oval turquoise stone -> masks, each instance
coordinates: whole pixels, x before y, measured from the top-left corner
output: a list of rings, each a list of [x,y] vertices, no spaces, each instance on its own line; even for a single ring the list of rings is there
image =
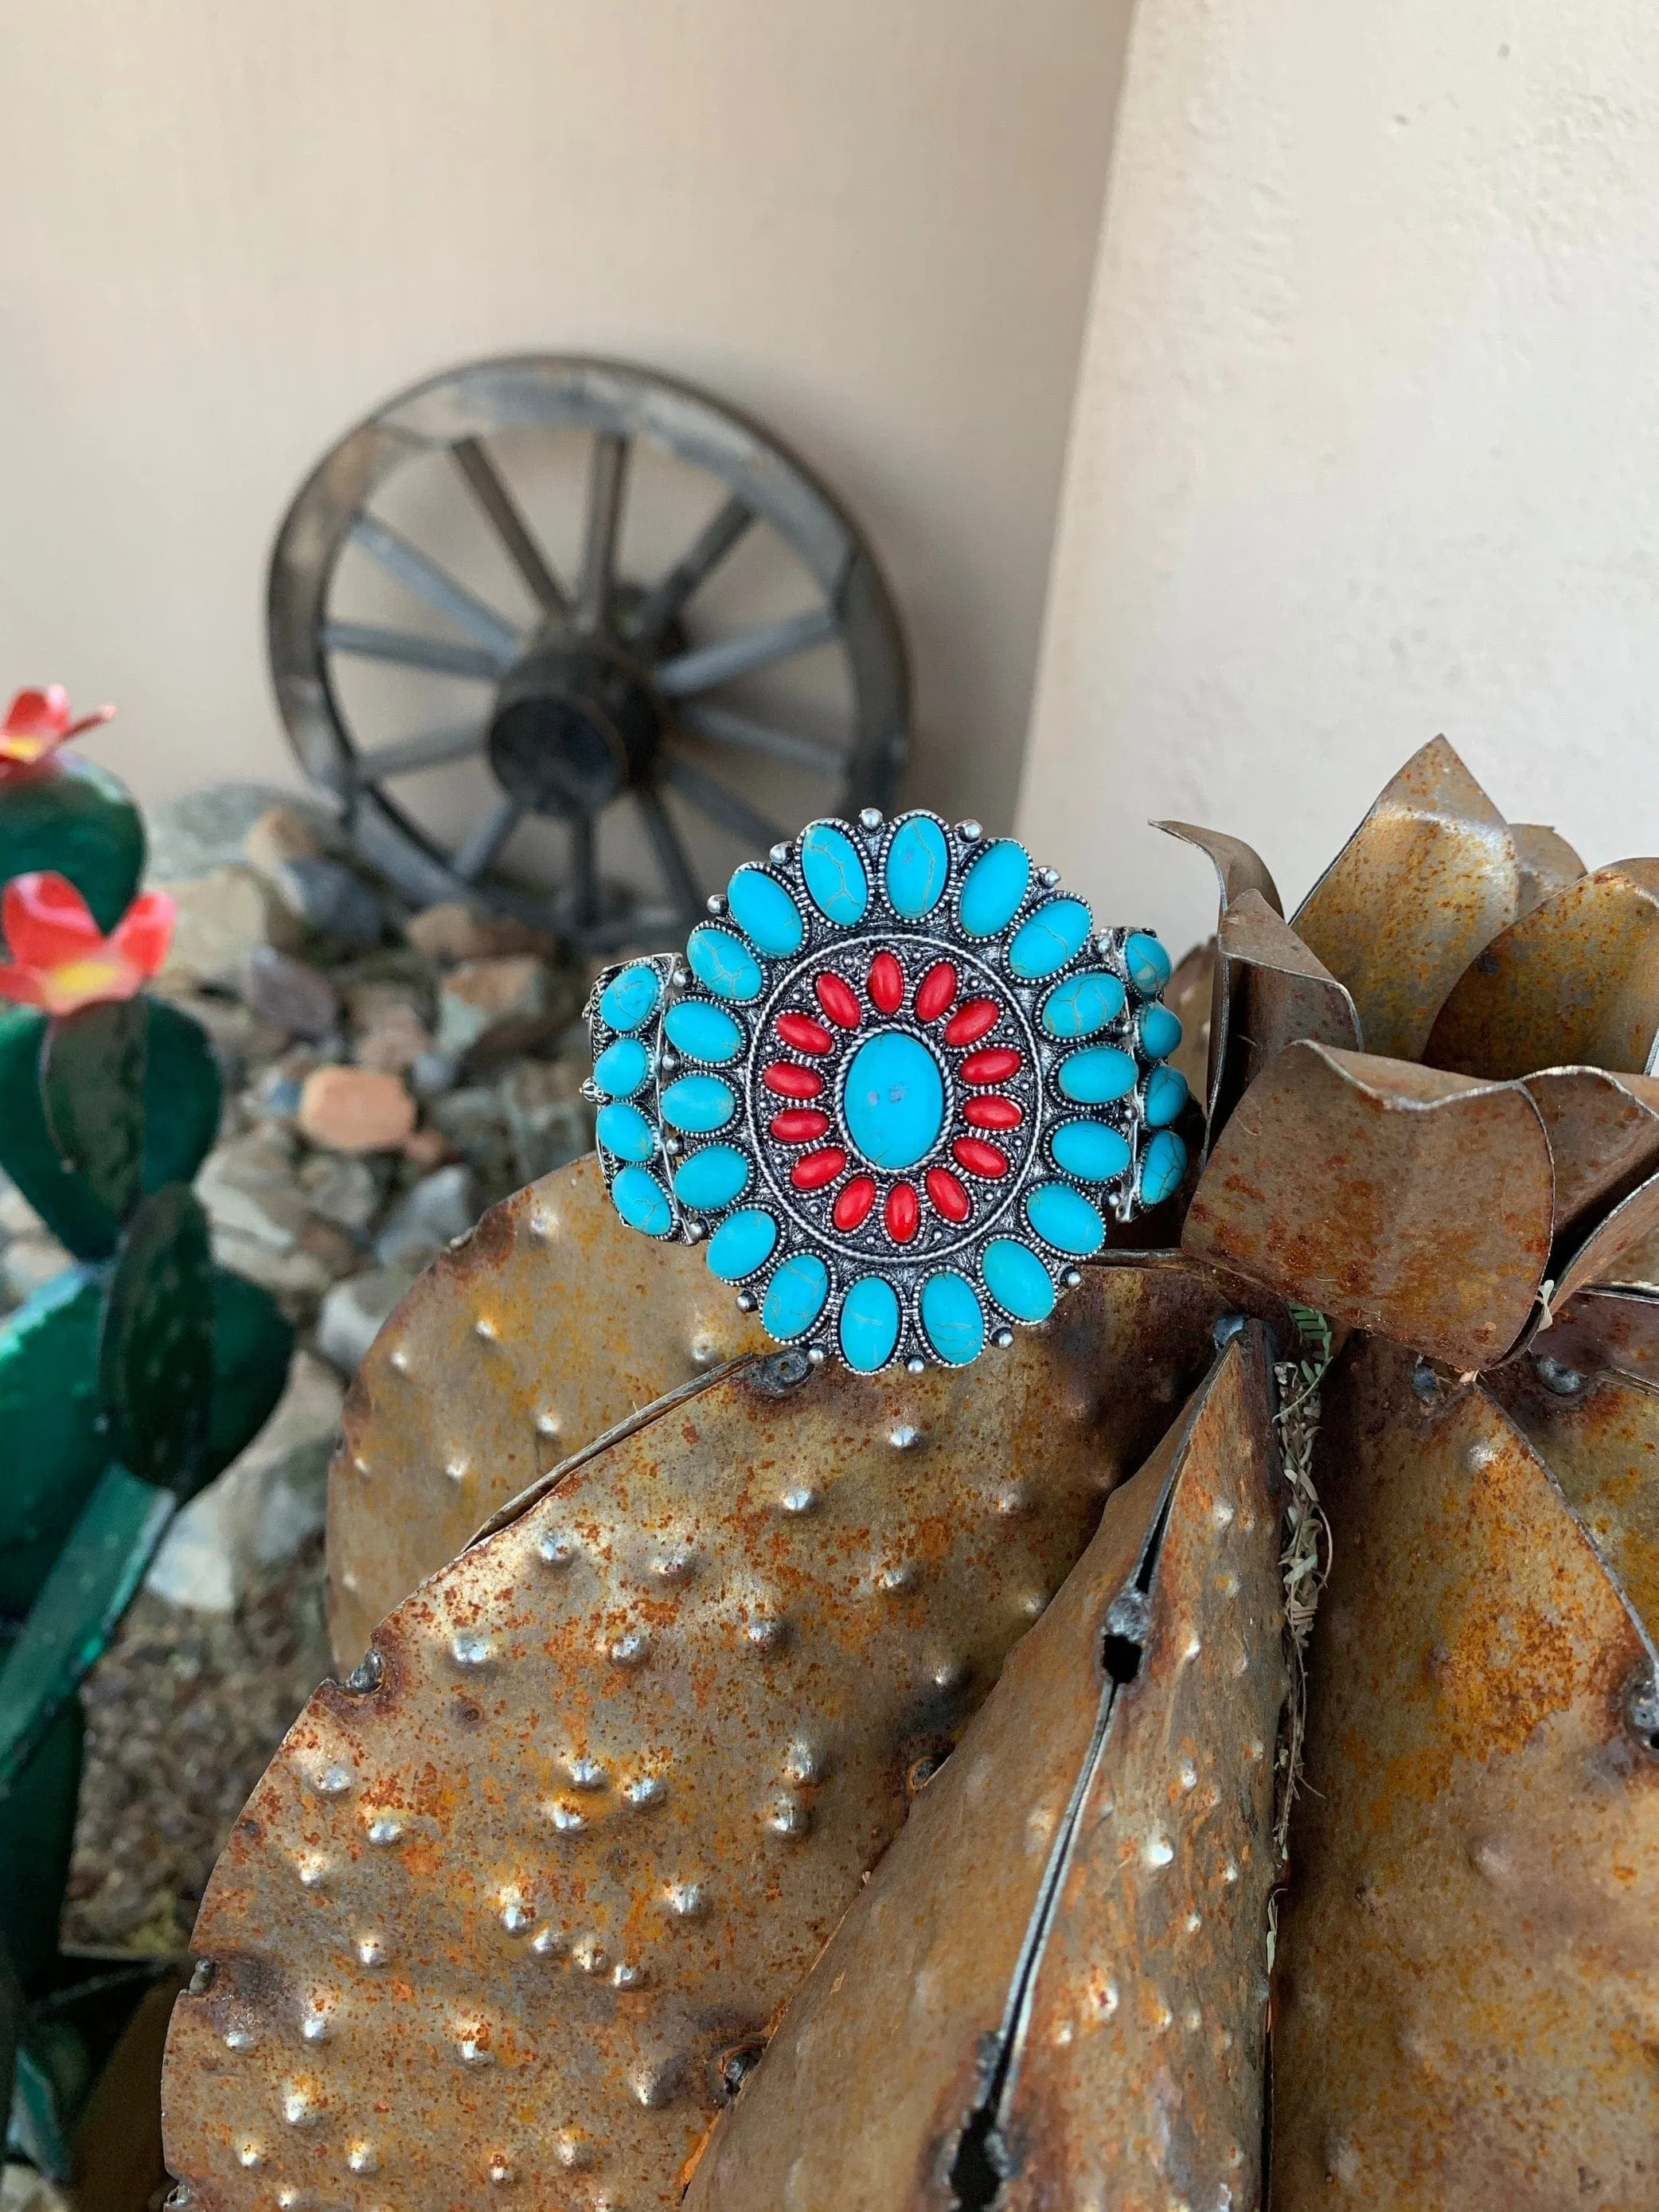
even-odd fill
[[[941,1360],[951,1365],[965,1365],[979,1356],[985,1341],[985,1315],[972,1285],[963,1276],[949,1271],[931,1275],[923,1285],[920,1303],[921,1323],[928,1341]]]
[[[1141,1010],[1138,1025],[1140,1045],[1145,1056],[1152,1060],[1164,1060],[1180,1044],[1183,1032],[1182,1022],[1166,1006],[1151,1003]]]
[[[762,1306],[762,1323],[772,1337],[787,1341],[805,1334],[817,1319],[829,1296],[829,1276],[823,1262],[814,1255],[797,1254],[780,1267],[768,1287]]]
[[[943,896],[948,878],[949,855],[945,836],[939,823],[930,817],[917,815],[901,822],[889,843],[884,866],[886,894],[896,912],[908,918],[919,918],[932,911]]]
[[[1127,996],[1121,979],[1107,971],[1089,970],[1066,979],[1054,988],[1043,1001],[1041,1020],[1048,1034],[1060,1039],[1082,1038],[1097,1033],[1121,1013]]]
[[[786,890],[763,869],[750,865],[735,871],[726,889],[729,914],[758,951],[771,957],[785,957],[799,950],[805,938],[805,927],[799,910]]]
[[[803,836],[800,847],[801,866],[809,896],[826,920],[842,927],[851,927],[861,921],[868,905],[869,884],[862,857],[850,838],[834,823],[822,822],[811,824]]]
[[[668,1195],[656,1178],[643,1167],[632,1164],[620,1170],[614,1181],[611,1194],[616,1211],[628,1226],[653,1237],[665,1237],[672,1231],[672,1209]]]
[[[652,1158],[656,1148],[655,1133],[644,1114],[634,1105],[613,1103],[602,1106],[596,1117],[595,1132],[597,1145],[615,1157],[629,1162],[645,1162]]]
[[[997,1238],[988,1244],[981,1264],[987,1290],[997,1304],[1016,1319],[1036,1323],[1048,1318],[1057,1299],[1054,1285],[1043,1262],[1027,1247],[1008,1238]]]
[[[662,1118],[677,1130],[691,1134],[708,1133],[725,1127],[736,1112],[736,1097],[731,1087],[716,1077],[695,1074],[678,1079],[662,1091],[659,1103]]]
[[[891,1357],[899,1336],[900,1311],[897,1296],[884,1279],[868,1275],[852,1284],[842,1304],[838,1337],[842,1357],[852,1370],[862,1373],[872,1373],[884,1366]]]
[[[724,1280],[737,1281],[757,1270],[769,1257],[777,1240],[778,1230],[775,1218],[762,1210],[749,1208],[729,1216],[710,1239],[706,1256],[708,1269]]]
[[[1050,1145],[1055,1164],[1065,1172],[1087,1182],[1107,1182],[1122,1174],[1131,1164],[1131,1145],[1119,1131],[1104,1124],[1088,1121],[1077,1121],[1062,1124],[1054,1133]]]
[[[610,1098],[628,1098],[641,1090],[650,1073],[650,1060],[644,1043],[635,1037],[623,1037],[615,1040],[598,1056],[593,1073],[596,1086]]]
[[[914,1037],[896,1030],[878,1032],[856,1051],[847,1073],[842,1105],[848,1132],[860,1153],[876,1168],[896,1173],[913,1166],[937,1145],[944,1122],[945,1093],[941,1073],[931,1053]]]
[[[1159,1130],[1151,1139],[1143,1156],[1140,1174],[1140,1194],[1143,1204],[1150,1207],[1175,1194],[1180,1186],[1187,1164],[1187,1148],[1182,1139],[1170,1129]]]
[[[1093,1205],[1063,1183],[1052,1182],[1036,1185],[1026,1196],[1025,1206],[1027,1218],[1035,1232],[1047,1243],[1063,1252],[1079,1257],[1089,1257],[1103,1247],[1107,1234],[1104,1218]]]
[[[743,1031],[737,1021],[722,1009],[702,1000],[685,999],[670,1007],[664,1018],[664,1030],[670,1042],[686,1057],[724,1065],[736,1057],[743,1047]]]
[[[687,944],[687,958],[694,974],[717,998],[745,1002],[758,996],[763,987],[762,973],[750,949],[732,932],[702,924],[692,932]]]
[[[1030,873],[1030,860],[1024,848],[1015,841],[1005,839],[992,843],[971,864],[963,880],[957,915],[963,931],[973,937],[986,938],[998,934],[1011,921],[1025,896]]]
[[[1135,1085],[1137,1069],[1133,1055],[1114,1046],[1099,1046],[1073,1053],[1061,1062],[1057,1078],[1063,1096],[1081,1104],[1099,1104],[1127,1096]]]
[[[1143,997],[1152,997],[1161,992],[1170,978],[1171,965],[1168,953],[1154,934],[1139,932],[1129,934],[1123,949],[1125,963],[1131,982]]]
[[[661,981],[656,970],[646,963],[635,963],[623,969],[605,988],[599,1000],[600,1018],[613,1030],[627,1031],[639,1028],[654,1012],[661,995]]]
[[[1022,980],[1035,981],[1053,974],[1080,950],[1090,936],[1091,919],[1088,907],[1075,898],[1059,898],[1048,901],[1036,910],[1017,933],[1007,951],[1010,968]]]
[[[683,1206],[698,1212],[715,1211],[732,1202],[745,1189],[750,1176],[750,1163],[744,1154],[731,1146],[704,1146],[680,1164],[673,1176],[674,1192]]]
[[[1176,1120],[1185,1105],[1189,1091],[1185,1077],[1177,1070],[1163,1066],[1152,1071],[1147,1079],[1143,1094],[1143,1110],[1146,1121],[1152,1127],[1161,1127]]]

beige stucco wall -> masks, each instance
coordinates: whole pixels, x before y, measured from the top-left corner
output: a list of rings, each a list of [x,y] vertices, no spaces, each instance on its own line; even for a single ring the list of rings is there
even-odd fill
[[[92,745],[149,795],[225,775],[292,773],[265,688],[260,605],[270,533],[318,453],[380,397],[451,361],[532,347],[630,356],[701,381],[770,422],[830,479],[872,533],[907,612],[919,678],[921,740],[912,788],[949,807],[1003,820],[1012,804],[1128,0],[58,0],[7,10],[0,93],[5,212],[0,222],[0,681],[62,678],[83,698],[118,697],[122,720]]]
[[[1297,895],[1395,764],[1443,727],[1514,818],[1554,821],[1595,861],[1655,848],[1659,836],[1659,91],[1651,9],[1634,0],[1566,7],[1540,0],[1159,0],[1139,9],[1129,56],[1071,453],[1020,821],[1037,847],[1089,887],[1105,916],[1148,918],[1185,942],[1213,915],[1206,863],[1144,830],[1154,814],[1227,824],[1259,843]]]

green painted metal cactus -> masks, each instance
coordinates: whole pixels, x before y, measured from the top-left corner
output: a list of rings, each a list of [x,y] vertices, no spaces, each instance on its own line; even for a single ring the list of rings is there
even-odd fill
[[[0,1018],[0,1165],[75,1260],[0,1328],[0,1942],[24,1996],[18,2076],[39,2087],[50,2070],[31,2063],[30,1998],[64,1978],[57,1941],[82,1766],[78,1685],[105,1648],[174,1511],[255,1434],[281,1394],[292,1346],[292,1331],[265,1291],[213,1266],[206,1217],[189,1187],[219,1127],[222,1086],[209,1039],[186,1014],[143,990],[165,958],[173,914],[165,896],[138,893],[145,842],[138,810],[112,775],[56,749],[103,714],[72,725],[66,696],[58,690],[19,694],[0,732],[0,997],[14,1002]],[[68,2116],[36,2112],[37,2095],[14,2130],[40,2159],[58,2163]]]

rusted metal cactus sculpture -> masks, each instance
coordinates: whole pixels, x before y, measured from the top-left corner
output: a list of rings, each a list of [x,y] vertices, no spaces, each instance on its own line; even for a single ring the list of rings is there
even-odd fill
[[[331,1497],[331,1605],[343,1681],[317,1693],[248,1805],[202,1906],[198,1984],[175,2013],[166,2090],[167,2142],[185,2203],[335,2207],[993,2208],[1592,2205],[1610,2212],[1659,2203],[1659,991],[1652,862],[1585,872],[1552,831],[1508,827],[1443,741],[1407,764],[1290,924],[1265,865],[1234,839],[1188,828],[1219,874],[1206,1106],[1175,1249],[1101,1249],[1048,1323],[960,1368],[911,1358],[869,1374],[773,1345],[690,1251],[622,1228],[592,1161],[520,1193],[435,1268],[381,1335],[355,1388]]]

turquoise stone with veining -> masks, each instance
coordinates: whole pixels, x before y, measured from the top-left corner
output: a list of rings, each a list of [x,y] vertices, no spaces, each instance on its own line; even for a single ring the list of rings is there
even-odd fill
[[[805,939],[805,927],[799,910],[784,887],[759,866],[745,866],[734,872],[727,886],[727,905],[732,918],[759,951],[771,957],[787,957],[799,950]]]
[[[1083,1038],[1095,1034],[1117,1018],[1125,1006],[1127,994],[1121,979],[1104,970],[1086,970],[1056,985],[1043,1001],[1041,1020],[1047,1033],[1060,1039]]]
[[[778,1226],[773,1217],[763,1211],[749,1207],[729,1216],[709,1240],[705,1263],[714,1275],[729,1281],[738,1281],[757,1271],[769,1257],[777,1240]]]
[[[694,974],[716,997],[744,1003],[758,996],[763,987],[762,971],[746,945],[730,931],[702,924],[692,932],[687,944],[687,958]]]
[[[1137,1067],[1133,1055],[1114,1046],[1097,1046],[1070,1054],[1060,1064],[1058,1075],[1059,1087],[1065,1097],[1084,1105],[1103,1103],[1127,1096],[1136,1083]]]
[[[660,1095],[661,1117],[673,1128],[690,1134],[707,1134],[726,1127],[736,1111],[736,1097],[730,1086],[717,1078],[707,1075],[685,1076],[669,1085]]]
[[[664,1018],[664,1031],[672,1045],[688,1058],[724,1065],[737,1057],[744,1042],[742,1028],[730,1014],[702,1000],[685,999],[671,1006]]]
[[[714,1212],[732,1203],[746,1188],[752,1170],[745,1155],[731,1146],[714,1145],[701,1148],[681,1163],[673,1176],[674,1192],[683,1206],[697,1212]]]
[[[1162,1066],[1150,1073],[1143,1091],[1143,1112],[1148,1125],[1159,1128],[1176,1120],[1185,1105],[1189,1092],[1186,1079],[1178,1070]]]
[[[780,1267],[769,1285],[762,1306],[762,1323],[772,1337],[787,1341],[804,1334],[817,1321],[829,1296],[829,1275],[823,1262],[814,1255],[802,1252],[791,1257]]]
[[[1167,951],[1153,934],[1138,932],[1129,934],[1123,947],[1125,963],[1132,984],[1143,997],[1152,997],[1161,992],[1170,978],[1171,964]]]
[[[1175,1194],[1180,1186],[1187,1164],[1187,1148],[1182,1139],[1171,1130],[1163,1129],[1151,1139],[1142,1159],[1140,1176],[1140,1194],[1142,1203],[1150,1207]]]
[[[932,1274],[923,1285],[920,1303],[921,1321],[927,1340],[942,1361],[952,1365],[965,1365],[979,1356],[985,1341],[985,1316],[972,1285],[963,1276],[951,1271]]]
[[[1178,1047],[1183,1033],[1182,1022],[1166,1006],[1152,1003],[1144,1007],[1139,1015],[1138,1025],[1141,1049],[1146,1057],[1152,1060],[1164,1060]]]
[[[899,1335],[900,1311],[897,1296],[889,1284],[880,1277],[866,1276],[852,1284],[843,1302],[839,1327],[839,1342],[843,1358],[855,1372],[874,1373],[890,1359]]]
[[[949,855],[945,833],[939,824],[929,816],[910,816],[898,825],[889,844],[884,866],[884,883],[888,897],[896,912],[907,918],[917,919],[931,912],[943,896],[948,878]]]
[[[671,1234],[673,1218],[670,1199],[657,1179],[642,1166],[632,1164],[618,1170],[611,1194],[617,1212],[628,1226],[658,1238]]]
[[[806,889],[815,905],[828,921],[842,927],[853,927],[861,921],[868,906],[869,879],[860,854],[845,832],[830,822],[819,822],[810,825],[800,841],[800,860]]]
[[[1105,1219],[1095,1206],[1064,1183],[1050,1182],[1036,1185],[1026,1194],[1025,1207],[1027,1218],[1035,1232],[1044,1241],[1064,1253],[1079,1257],[1091,1256],[1103,1247],[1107,1234]]]
[[[646,1115],[634,1105],[613,1103],[602,1106],[596,1117],[595,1133],[597,1145],[615,1157],[629,1162],[645,1162],[652,1158],[656,1148],[656,1135]]]
[[[1025,896],[1030,873],[1030,860],[1024,847],[1012,839],[994,841],[971,864],[963,880],[957,914],[962,927],[970,937],[987,938],[998,934],[1012,920]]]
[[[1063,1171],[1085,1182],[1107,1182],[1122,1174],[1129,1166],[1132,1155],[1130,1143],[1119,1131],[1103,1123],[1081,1120],[1065,1123],[1055,1130],[1050,1143],[1054,1162]]]
[[[901,1030],[880,1031],[859,1048],[848,1068],[842,1104],[844,1117],[854,1146],[873,1167],[899,1173],[915,1164],[939,1142],[945,1115],[944,1082],[938,1063],[921,1043]]]
[[[1054,974],[1080,950],[1088,939],[1092,925],[1089,908],[1076,898],[1055,898],[1040,906],[1018,930],[1008,950],[1008,963],[1014,975],[1023,980],[1036,981]]]
[[[602,994],[599,1003],[600,1018],[611,1029],[627,1032],[638,1028],[653,1013],[661,996],[661,981],[655,969],[645,963],[635,963],[627,967],[611,981]]]
[[[645,1085],[650,1072],[650,1059],[644,1043],[634,1036],[616,1039],[599,1055],[594,1065],[593,1078],[597,1089],[611,1098],[626,1098],[633,1096]]]
[[[988,1244],[981,1264],[986,1288],[997,1304],[1015,1318],[1030,1323],[1046,1320],[1057,1300],[1054,1283],[1042,1261],[1026,1246],[1007,1238],[996,1238]]]

